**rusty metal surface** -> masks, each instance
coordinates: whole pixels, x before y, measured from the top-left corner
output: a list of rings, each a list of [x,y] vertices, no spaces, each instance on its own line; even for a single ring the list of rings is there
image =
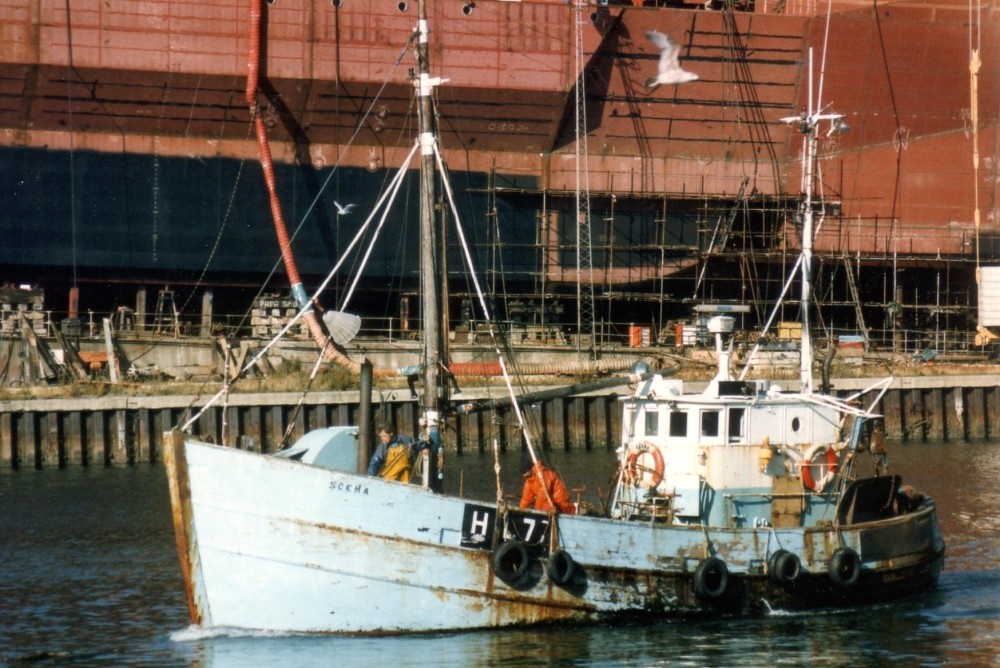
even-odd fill
[[[166,468],[170,492],[172,515],[179,559],[188,605],[190,618],[193,624],[202,624],[205,619],[199,606],[193,575],[193,571],[197,563],[197,548],[193,531],[191,500],[191,494],[188,476],[188,470],[182,435],[177,432],[169,432],[164,439],[164,463]]]
[[[878,522],[869,530],[861,530],[861,553],[866,561],[887,561],[900,557],[907,557],[917,553],[932,554],[940,550],[940,538],[936,533],[936,528],[928,508],[924,508],[923,512],[909,516],[909,521],[904,522],[891,520],[884,523]],[[933,503],[929,504],[933,509]]]
[[[804,500],[802,496],[802,484],[800,478],[789,476],[774,476],[773,481],[772,516],[771,523],[775,528],[781,528],[801,526],[801,520],[804,509]]]

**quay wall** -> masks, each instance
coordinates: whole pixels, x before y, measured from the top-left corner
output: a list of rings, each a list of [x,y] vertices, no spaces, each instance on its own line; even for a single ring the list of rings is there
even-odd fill
[[[185,423],[206,398],[186,396],[110,396],[106,397],[0,401],[0,473],[21,469],[134,464],[161,461],[163,432]],[[889,439],[907,442],[940,441],[958,442],[1000,437],[1000,379],[993,375],[896,378],[879,403]],[[287,432],[290,442],[314,428],[355,423],[359,404],[357,392],[317,392],[303,400],[301,393],[235,394],[205,411],[195,422],[192,431],[215,442],[226,442],[257,453],[279,451]],[[621,422],[619,394],[605,391],[539,402],[524,408],[542,428],[544,449],[615,449],[620,441]],[[446,438],[448,449],[469,452],[488,450],[495,439],[503,450],[522,447],[512,411],[498,415],[485,411],[460,416]],[[394,423],[400,433],[416,434],[419,430],[419,406],[406,389],[373,395],[374,419]],[[844,398],[868,385],[864,379],[835,380],[836,393]],[[481,398],[470,393],[462,396],[470,400]],[[226,438],[226,434],[241,434],[240,439]]]

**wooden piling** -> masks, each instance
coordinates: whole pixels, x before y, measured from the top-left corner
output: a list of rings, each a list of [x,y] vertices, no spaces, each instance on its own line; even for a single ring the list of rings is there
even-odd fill
[[[16,435],[14,432],[12,415],[8,413],[2,413],[0,416],[0,471],[6,471],[15,470],[18,466],[16,455]]]
[[[964,418],[966,439],[983,439],[987,437],[986,421],[987,393],[986,388],[969,388],[964,396],[965,408],[965,414]]]
[[[985,423],[985,438],[992,439],[1000,437],[1000,388],[993,386],[994,387],[984,388],[986,395],[985,407],[986,406],[984,419]]]
[[[937,441],[945,438],[946,423],[947,413],[944,400],[945,394],[939,387],[922,391],[921,396],[923,414],[925,418],[924,440],[931,441]]]
[[[943,439],[951,441],[962,441],[967,440],[968,420],[966,393],[966,389],[961,387],[953,387],[945,390],[943,398],[944,402]]]

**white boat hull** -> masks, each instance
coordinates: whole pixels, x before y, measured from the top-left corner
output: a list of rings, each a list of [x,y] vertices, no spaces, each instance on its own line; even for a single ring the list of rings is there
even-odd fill
[[[499,627],[559,621],[591,621],[623,614],[671,615],[755,610],[767,606],[811,607],[870,599],[873,588],[863,586],[866,578],[895,584],[878,588],[881,597],[932,588],[943,561],[943,547],[932,505],[908,516],[840,529],[732,529],[659,525],[581,516],[558,517],[559,542],[576,563],[574,579],[560,586],[546,572],[544,555],[532,559],[528,574],[511,587],[495,573],[493,527],[497,509],[463,499],[438,495],[418,487],[172,437],[165,450],[179,550],[194,623],[206,626],[298,633],[389,633]],[[847,592],[832,587],[825,573],[831,553],[841,545],[860,553],[864,568],[860,585]],[[709,553],[725,561],[732,583],[723,595],[708,601],[696,595],[691,582],[698,565]],[[799,555],[806,576],[794,587],[779,587],[764,575],[762,564],[778,546]],[[889,532],[891,548],[865,534]],[[881,546],[874,562],[865,555],[865,544]],[[529,522],[545,522],[546,515],[527,515]]]

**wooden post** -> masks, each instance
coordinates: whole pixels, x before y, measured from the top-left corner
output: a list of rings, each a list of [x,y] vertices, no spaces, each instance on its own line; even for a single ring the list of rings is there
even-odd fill
[[[8,471],[17,467],[16,452],[14,443],[15,435],[12,415],[8,413],[0,414],[0,472]]]
[[[104,317],[103,322],[103,328],[108,361],[109,374],[111,383],[115,384],[119,383],[120,373],[119,361],[114,348],[110,323],[110,319]]]
[[[201,337],[211,337],[213,309],[213,292],[207,289],[202,298],[200,333]]]

